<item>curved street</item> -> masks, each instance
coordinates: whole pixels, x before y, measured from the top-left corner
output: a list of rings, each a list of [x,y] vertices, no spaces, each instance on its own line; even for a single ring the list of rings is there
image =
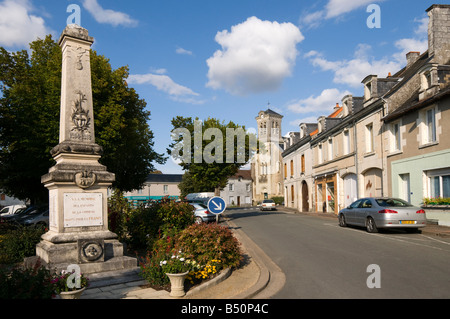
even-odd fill
[[[291,299],[370,298],[450,298],[450,239],[420,233],[412,234],[401,231],[386,231],[376,234],[370,234],[360,228],[340,228],[336,219],[285,212],[282,208],[277,211],[261,212],[254,208],[228,210],[225,214],[260,247],[284,272],[286,277],[286,284],[273,298]]]

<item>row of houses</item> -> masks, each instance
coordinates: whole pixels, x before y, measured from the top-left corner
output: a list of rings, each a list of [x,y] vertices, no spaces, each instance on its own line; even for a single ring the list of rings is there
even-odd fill
[[[180,192],[179,185],[182,179],[183,174],[150,174],[147,178],[142,188],[131,192],[126,192],[123,196],[136,205],[147,203],[149,201],[159,200],[166,197],[178,200],[183,200],[180,196]],[[227,186],[221,190],[220,195],[226,202],[228,206],[236,206],[240,207],[251,206],[253,201],[252,194],[252,182],[250,170],[239,170],[234,176],[230,177]]]
[[[316,123],[300,123],[298,132],[291,132],[285,137],[281,136],[281,115],[271,110],[262,111],[257,118],[259,138],[266,141],[265,153],[256,157],[252,164],[254,195],[256,200],[281,195],[285,197],[285,205],[301,211],[336,212],[348,205],[357,198],[368,196],[393,196],[405,199],[415,205],[423,205],[423,198],[440,197],[450,197],[450,118],[450,5],[434,5],[427,9],[429,18],[428,37],[428,49],[425,53],[409,52],[406,56],[406,67],[387,76],[367,75],[362,81],[364,96],[345,95],[328,115],[319,117]]]

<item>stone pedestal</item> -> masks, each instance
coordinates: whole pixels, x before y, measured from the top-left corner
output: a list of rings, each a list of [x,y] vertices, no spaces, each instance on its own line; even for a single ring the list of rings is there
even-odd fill
[[[114,173],[107,172],[107,168],[98,162],[102,154],[102,148],[95,141],[90,62],[90,48],[94,39],[88,36],[88,31],[76,25],[68,25],[62,34],[59,42],[63,53],[61,104],[60,127],[60,143],[51,151],[56,163],[41,180],[49,192],[49,231],[42,236],[42,241],[36,246],[36,254],[50,269],[65,270],[69,264],[78,264],[82,272],[86,274],[137,268],[137,259],[125,256],[125,246],[117,240],[117,235],[108,230],[107,199],[107,190],[115,179]]]

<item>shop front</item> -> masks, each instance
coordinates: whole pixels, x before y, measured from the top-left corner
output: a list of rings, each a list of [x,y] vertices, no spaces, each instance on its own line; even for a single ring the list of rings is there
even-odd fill
[[[315,189],[316,195],[315,208],[316,212],[333,213],[338,214],[337,189],[337,176],[334,172],[334,174],[329,174],[317,177],[315,180]]]

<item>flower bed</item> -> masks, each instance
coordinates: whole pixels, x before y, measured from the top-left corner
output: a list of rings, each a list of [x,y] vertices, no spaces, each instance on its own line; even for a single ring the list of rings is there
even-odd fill
[[[450,198],[434,197],[436,198],[424,198],[423,200],[423,204],[428,207],[437,206],[450,206]]]

